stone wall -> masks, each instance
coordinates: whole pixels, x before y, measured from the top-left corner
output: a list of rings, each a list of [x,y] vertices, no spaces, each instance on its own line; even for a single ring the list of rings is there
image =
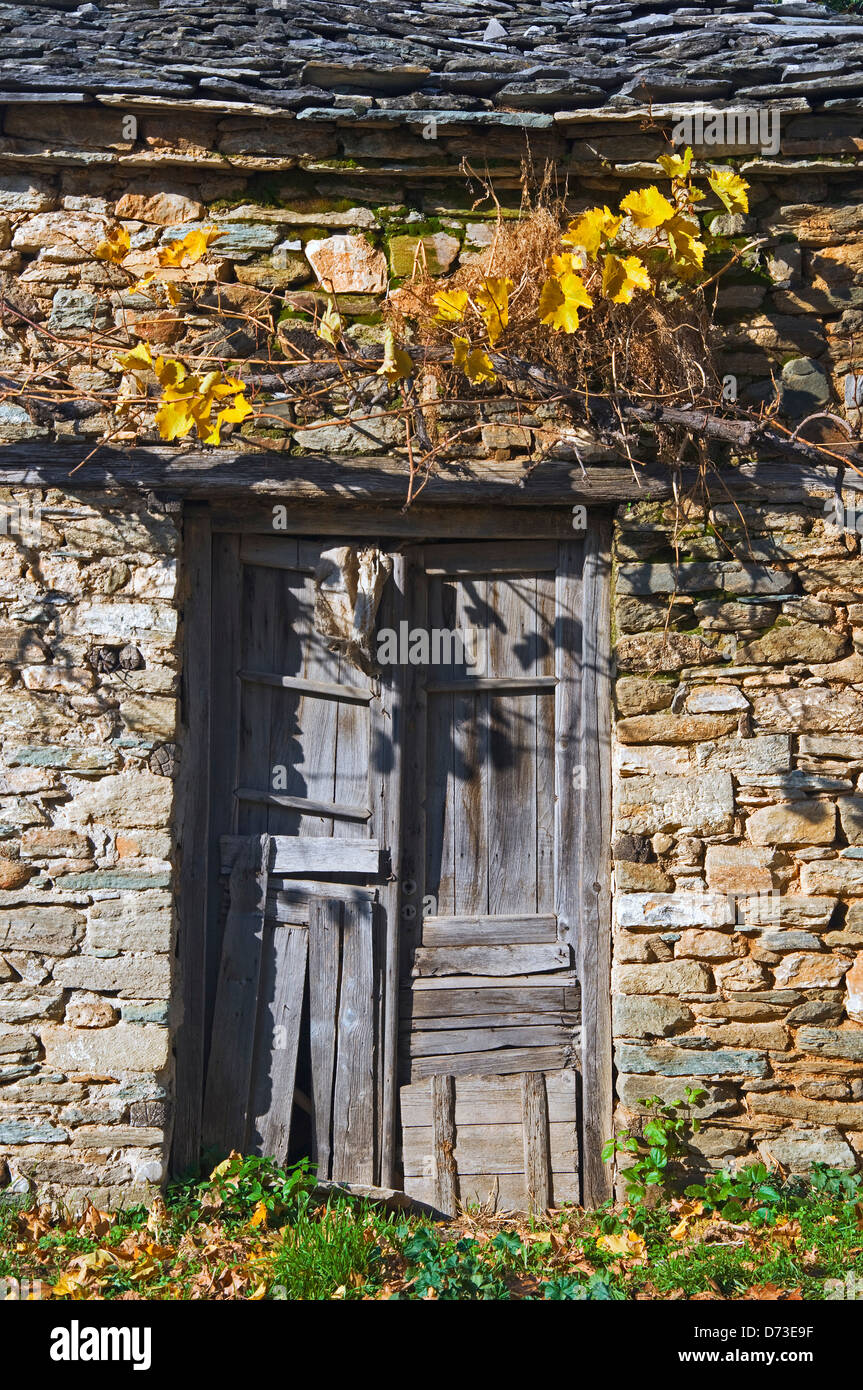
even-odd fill
[[[797,1171],[816,1161],[852,1168],[863,1153],[863,580],[859,534],[846,528],[829,497],[823,507],[761,505],[694,507],[675,525],[671,506],[638,504],[621,515],[616,536],[616,641],[614,1030],[621,1123],[633,1120],[640,1099],[655,1094],[677,1099],[687,1084],[707,1089],[706,1124],[693,1146],[711,1165],[758,1154]],[[676,540],[680,567],[668,563]]]
[[[177,749],[178,616],[175,606],[178,530],[171,516],[72,492],[31,493],[0,496],[8,533],[0,537],[0,1162],[0,1186],[19,1191],[31,1186],[74,1202],[89,1194],[102,1205],[143,1195],[162,1179],[170,1130],[170,1026],[173,934],[171,816]]]
[[[824,499],[796,505],[691,508],[676,524],[664,506],[625,508],[616,526],[615,1029],[621,1123],[645,1094],[680,1095],[688,1081],[709,1088],[708,1122],[697,1144],[710,1164],[758,1151],[795,1169],[819,1158],[845,1166],[863,1151],[863,584],[856,522],[824,510]],[[440,275],[479,254],[492,238],[495,209],[458,171],[463,158],[491,172],[505,217],[518,215],[522,155],[566,171],[574,210],[657,180],[665,136],[634,110],[605,123],[597,113],[447,111],[445,99],[367,98],[352,91],[316,118],[242,107],[176,112],[152,108],[7,106],[0,136],[0,280],[22,315],[0,320],[0,373],[57,359],[52,333],[81,339],[73,376],[83,396],[52,413],[0,399],[1,441],[92,442],[117,420],[85,394],[113,391],[120,329],[180,353],[206,345],[231,358],[281,356],[286,343],[303,340],[326,281],[335,285],[352,340],[381,342],[383,296],[409,274],[419,255]],[[49,1189],[117,1200],[160,1178],[170,1126],[171,801],[178,671],[175,519],[156,509],[75,492],[44,495],[38,543],[0,537],[0,1183],[34,1176]],[[768,238],[720,281],[717,335],[744,404],[772,401],[778,382],[781,414],[791,422],[827,405],[840,415],[863,307],[863,116],[854,100],[816,116],[802,96],[783,101],[781,154],[733,153],[752,190],[750,217],[728,217],[707,198],[713,253],[726,258],[754,233]],[[163,305],[129,293],[125,276],[93,254],[114,219],[129,231],[138,275],[155,267],[158,248],[195,226],[217,224],[226,234],[195,273],[203,298],[185,338]],[[383,412],[360,430],[332,418],[323,430],[276,398],[231,440],[295,453],[401,453],[404,428]],[[451,410],[460,430],[453,454],[534,462],[556,442],[572,451],[547,406],[518,412],[495,396]],[[581,458],[601,457],[580,439]]]

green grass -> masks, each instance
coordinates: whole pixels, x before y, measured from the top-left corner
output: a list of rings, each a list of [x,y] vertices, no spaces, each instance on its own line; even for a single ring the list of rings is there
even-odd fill
[[[48,1210],[0,1203],[0,1277],[40,1280],[46,1297],[115,1299],[125,1294],[152,1300],[265,1299],[300,1301],[375,1299],[449,1301],[566,1300],[780,1297],[819,1300],[830,1294],[825,1281],[842,1281],[850,1271],[863,1278],[863,1187],[860,1177],[817,1168],[810,1180],[783,1181],[761,1165],[712,1176],[683,1196],[669,1197],[660,1187],[624,1206],[608,1204],[594,1213],[566,1207],[541,1219],[467,1211],[453,1221],[433,1223],[424,1215],[388,1214],[382,1207],[344,1194],[321,1194],[306,1163],[285,1170],[266,1159],[231,1157],[204,1180],[192,1179],[171,1189],[164,1204],[115,1213],[85,1212],[82,1216],[52,1217]]]

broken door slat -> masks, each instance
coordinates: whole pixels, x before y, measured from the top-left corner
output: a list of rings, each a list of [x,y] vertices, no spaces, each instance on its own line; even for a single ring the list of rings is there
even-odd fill
[[[447,1030],[497,1028],[557,1027],[571,1032],[579,1023],[579,1014],[562,1010],[530,1013],[507,1008],[493,1013],[452,1015],[448,1017],[420,1017],[409,1014],[402,1022],[401,1031],[406,1037],[411,1032],[425,1035]]]
[[[333,1145],[332,1176],[336,1181],[374,1183],[375,1143],[375,991],[372,904],[347,901],[344,905],[341,983],[333,1108]]]
[[[272,836],[269,868],[270,874],[280,874],[310,872],[337,872],[379,875],[381,862],[380,848],[376,840],[296,836]],[[220,841],[222,873],[230,872],[239,847],[247,837],[223,836]]]
[[[293,1105],[291,1099],[294,1095],[304,993],[309,935],[305,929],[271,930],[267,933],[264,963],[261,979],[261,1000],[256,1030],[255,1083],[252,1106],[256,1141],[265,1153],[282,1163],[287,1162],[291,1135]]]
[[[440,1211],[454,1214],[457,1210],[459,1198],[458,1171],[455,1155],[456,1137],[455,1112],[455,1079],[451,1074],[432,1077],[431,1094],[433,1144],[433,1166],[435,1181],[435,1204]]]
[[[240,788],[234,793],[238,800],[298,810],[307,815],[317,815],[347,820],[366,821],[371,818],[371,811],[369,807],[323,801],[266,790],[259,790],[252,788]]]
[[[252,1072],[256,1014],[259,989],[270,842],[268,835],[241,838],[231,872],[229,909],[225,925],[204,1104],[204,1148],[214,1147],[224,1151],[245,1148]]]
[[[444,976],[480,974],[501,977],[526,973],[546,972],[570,967],[570,949],[565,943],[543,944],[485,946],[421,947],[414,953],[414,974],[418,976]]]
[[[330,1178],[332,1142],[331,1136],[340,968],[342,903],[333,900],[315,899],[309,903],[309,974],[310,996],[310,1038],[314,1143],[313,1158],[317,1165],[317,1175],[322,1178]]]
[[[550,1128],[544,1075],[540,1072],[530,1072],[523,1075],[522,1084],[524,1167],[530,1212],[538,1214],[545,1212],[551,1204],[551,1173]]]

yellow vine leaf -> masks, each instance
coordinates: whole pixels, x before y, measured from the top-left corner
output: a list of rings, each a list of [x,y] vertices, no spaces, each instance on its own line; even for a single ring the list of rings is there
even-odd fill
[[[675,267],[678,273],[684,277],[703,267],[706,245],[699,237],[700,227],[696,220],[676,214],[663,228],[667,236]]]
[[[692,147],[687,147],[682,155],[673,154],[659,156],[657,161],[669,178],[676,180],[684,180],[689,176],[692,160]]]
[[[177,387],[185,380],[187,373],[183,364],[174,359],[168,359],[158,356],[153,365],[154,371],[163,389]]]
[[[432,297],[437,309],[436,319],[440,322],[458,322],[463,319],[469,296],[466,291],[454,290],[439,292]]]
[[[469,341],[462,337],[454,337],[453,342],[453,365],[462,368],[470,381],[475,384],[485,381],[493,384],[497,379],[496,374],[490,359],[484,350],[479,348],[471,348]]]
[[[579,325],[578,309],[592,307],[593,301],[579,276],[570,272],[557,277],[551,275],[542,288],[538,309],[540,320],[555,331],[575,332]]]
[[[117,364],[124,371],[135,373],[148,369],[152,369],[154,365],[151,351],[149,345],[142,341],[137,344],[134,349],[122,356],[116,358]]]
[[[323,341],[335,346],[342,337],[342,321],[340,315],[333,304],[329,304],[321,319],[316,335]]]
[[[485,324],[490,344],[494,347],[509,322],[509,295],[513,288],[513,281],[505,277],[495,277],[486,279],[475,293],[474,298]]]
[[[660,192],[654,185],[646,189],[633,192],[626,196],[620,203],[621,210],[628,213],[635,226],[644,229],[657,228],[674,216],[675,208]]]
[[[731,169],[713,170],[708,176],[708,182],[713,191],[730,213],[748,213],[749,208],[748,197],[749,185]]]
[[[392,384],[399,380],[409,377],[413,370],[413,360],[407,352],[397,347],[392,329],[387,329],[385,333],[384,348],[384,357],[382,365],[377,371],[377,375],[384,376]]]
[[[155,275],[149,275],[138,281],[129,287],[128,293],[135,294],[144,293],[155,280]]]
[[[161,248],[158,253],[159,264],[164,267],[179,267],[185,264],[195,264],[203,258],[212,242],[225,233],[215,227],[208,227],[201,229],[194,229],[181,239]]]
[[[569,223],[568,227],[561,239],[563,244],[582,248],[590,259],[595,259],[602,241],[613,239],[623,219],[611,213],[608,206],[592,208]]]
[[[105,238],[96,248],[94,254],[97,259],[120,265],[131,249],[130,236],[128,230],[121,226],[115,226],[108,231]]]
[[[165,282],[162,286],[169,302],[172,306],[176,306],[180,301],[182,297],[181,291],[176,288],[176,286],[169,282]]]
[[[555,253],[546,258],[546,267],[550,274],[559,277],[568,273],[573,273],[586,267],[586,257],[582,254],[576,254],[568,252],[560,254]]]
[[[650,291],[652,287],[649,274],[643,262],[635,254],[621,259],[610,253],[604,256],[602,283],[602,294],[616,303],[630,303],[636,290],[640,289]]]

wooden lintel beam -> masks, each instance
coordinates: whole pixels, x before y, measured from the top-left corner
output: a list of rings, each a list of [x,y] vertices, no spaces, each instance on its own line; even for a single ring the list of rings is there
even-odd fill
[[[59,488],[71,492],[98,490],[164,494],[214,502],[236,499],[307,503],[362,502],[404,505],[409,477],[405,460],[396,456],[294,456],[278,451],[187,450],[147,447],[125,450],[102,450],[86,463],[81,462],[93,446],[25,441],[0,448],[0,487]],[[601,463],[582,468],[576,459],[552,459],[526,466],[522,460],[455,460],[440,466],[421,492],[421,505],[506,502],[515,506],[580,504],[593,505],[673,496],[673,471],[665,464],[635,466]],[[718,500],[725,496],[779,502],[810,493],[826,493],[833,489],[836,472],[834,465],[765,461],[721,469],[709,475],[710,494]],[[679,487],[684,492],[699,486],[698,470],[682,469]],[[863,478],[848,466],[844,478],[844,487],[863,490]]]

